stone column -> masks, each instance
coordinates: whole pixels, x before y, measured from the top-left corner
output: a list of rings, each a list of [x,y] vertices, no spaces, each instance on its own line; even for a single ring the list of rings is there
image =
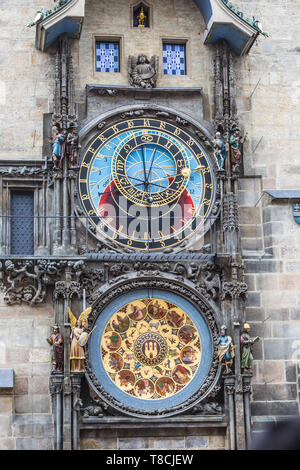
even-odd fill
[[[50,393],[52,397],[53,403],[53,411],[55,427],[55,450],[61,450],[63,446],[62,441],[63,436],[62,433],[62,401],[63,381],[64,379],[63,374],[53,374],[50,378],[50,383],[49,385],[50,389]]]
[[[227,405],[229,424],[230,446],[230,450],[236,450],[235,425],[235,409],[234,404],[235,382],[235,376],[230,376],[224,377],[225,402]]]
[[[243,374],[243,386],[244,400],[245,422],[246,445],[247,449],[248,447],[248,450],[251,444],[251,413],[250,404],[251,386],[252,374],[248,373],[250,374]]]
[[[243,394],[243,381],[241,373],[241,369],[240,365],[241,361],[240,350],[240,330],[239,313],[240,313],[238,296],[237,295],[232,299],[233,309],[233,326],[234,330],[233,332],[234,344],[236,345],[235,354],[235,386],[236,390],[235,397],[235,410],[236,424],[235,422],[236,430],[236,448],[240,450],[245,449],[244,407]]]
[[[63,202],[63,222],[62,239],[62,243],[63,249],[65,253],[68,253],[70,249],[70,243],[69,220],[69,198],[68,189],[67,160],[67,156],[65,156],[63,163],[63,198],[62,196]]]
[[[74,251],[76,248],[76,241],[77,243],[76,231],[75,218],[74,197],[75,179],[76,177],[73,171],[69,176],[70,186],[70,216],[71,214],[70,223],[70,231],[71,243],[71,247]]]
[[[54,254],[60,251],[61,246],[62,242],[61,221],[61,200],[60,196],[61,192],[61,177],[58,173],[54,177],[54,201],[55,199],[54,208],[54,216],[55,226],[53,238],[53,250]]]
[[[81,385],[81,381],[83,374],[81,373],[71,373],[72,396],[72,450],[79,450],[80,444],[79,440],[80,440],[79,422],[80,416],[80,412],[81,402],[80,397]]]
[[[71,425],[72,407],[71,390],[70,367],[70,336],[71,332],[70,325],[67,315],[68,306],[69,306],[68,298],[64,298],[64,337],[66,338],[66,342],[64,352],[65,356],[64,383],[64,450],[71,450],[72,448]]]
[[[236,421],[235,419],[236,435],[236,450],[244,450],[246,445],[245,434],[244,406],[243,395],[243,383],[241,373],[236,378],[236,382],[235,405],[235,415]]]

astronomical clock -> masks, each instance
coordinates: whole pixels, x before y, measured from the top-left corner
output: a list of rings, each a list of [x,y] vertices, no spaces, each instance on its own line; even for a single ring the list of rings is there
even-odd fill
[[[231,448],[242,448],[246,437],[250,443],[251,356],[245,361],[241,352],[240,329],[245,319],[247,288],[242,247],[248,248],[246,262],[254,266],[256,256],[252,238],[241,240],[238,213],[240,176],[248,178],[250,163],[243,167],[243,148],[248,136],[240,130],[238,105],[243,102],[243,82],[236,87],[235,72],[239,55],[245,57],[262,32],[258,20],[247,18],[225,0],[180,2],[180,11],[174,12],[171,2],[119,2],[73,0],[54,0],[52,8],[38,10],[27,26],[36,30],[35,43],[29,32],[26,48],[32,43],[40,52],[31,54],[40,64],[43,85],[37,93],[38,109],[33,101],[23,106],[28,121],[18,141],[19,159],[2,158],[0,170],[2,223],[0,229],[2,299],[7,305],[24,304],[34,326],[36,314],[29,309],[47,302],[44,318],[50,318],[50,290],[53,302],[53,330],[41,350],[51,345],[53,354],[49,386],[53,406],[45,393],[34,408],[23,412],[33,419],[44,408],[45,426],[52,425],[50,439],[40,438],[36,448],[48,446],[53,436],[56,449],[77,449],[90,445],[103,449],[108,442],[121,448],[121,439],[138,429],[160,449],[156,436],[170,437],[174,426],[183,437],[200,435],[200,442],[229,438]],[[31,446],[36,437],[14,441],[16,447]],[[53,99],[45,100],[44,89],[53,90]],[[299,206],[293,204],[296,222]],[[33,142],[28,148],[28,137],[33,135]],[[150,417],[153,434],[148,434]],[[204,31],[204,45],[198,34]],[[245,221],[246,235],[251,228]]]
[[[78,184],[80,200],[85,213],[94,227],[94,232],[100,240],[111,242],[120,249],[124,247],[139,251],[155,252],[174,248],[195,233],[199,227],[203,226],[213,207],[216,191],[212,165],[203,147],[189,133],[173,124],[159,119],[132,119],[117,122],[97,135],[84,151],[79,171]]]
[[[92,332],[88,347],[86,364],[87,376],[91,388],[107,403],[119,411],[142,417],[175,415],[193,407],[215,386],[219,374],[214,341],[218,332],[213,310],[192,283],[179,283],[177,273],[149,273],[143,256],[150,260],[164,253],[171,262],[173,254],[180,254],[186,241],[192,240],[196,232],[207,232],[207,222],[214,206],[217,191],[214,164],[205,145],[197,137],[188,126],[179,126],[175,119],[161,119],[154,113],[145,116],[131,116],[129,120],[115,116],[85,141],[78,174],[78,193],[80,204],[93,236],[124,262],[129,255],[140,261],[143,272],[125,272],[125,276],[117,276],[95,293],[90,328]]]

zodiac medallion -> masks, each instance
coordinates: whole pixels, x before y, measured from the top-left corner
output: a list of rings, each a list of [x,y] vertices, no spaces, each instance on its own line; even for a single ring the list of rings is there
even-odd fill
[[[123,306],[111,315],[102,334],[100,352],[103,365],[106,373],[115,385],[124,392],[136,398],[151,400],[167,398],[181,391],[186,385],[190,383],[197,371],[201,360],[201,343],[199,333],[193,321],[188,314],[175,304],[161,299],[144,298],[135,300]]]
[[[151,332],[148,332],[141,335],[136,341],[134,347],[134,352],[136,357],[141,363],[146,365],[153,366],[158,364],[164,360],[167,355],[168,351],[168,347],[166,342],[160,334]]]

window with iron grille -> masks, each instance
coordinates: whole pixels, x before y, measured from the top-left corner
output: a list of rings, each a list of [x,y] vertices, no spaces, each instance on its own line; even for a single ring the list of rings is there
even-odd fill
[[[120,72],[120,46],[119,41],[96,41],[96,72]]]
[[[34,195],[33,191],[11,191],[11,209],[10,213],[11,217],[11,254],[16,255],[34,255]]]
[[[186,48],[185,44],[173,44],[163,43],[163,68],[164,74],[173,75],[186,75]]]

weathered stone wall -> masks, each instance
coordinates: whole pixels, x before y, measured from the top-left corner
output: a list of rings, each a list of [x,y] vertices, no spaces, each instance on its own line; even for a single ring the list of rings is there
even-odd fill
[[[39,450],[53,449],[53,437],[54,433],[51,400],[49,393],[49,376],[51,368],[51,349],[46,340],[50,333],[54,320],[52,306],[47,304],[39,307],[19,306],[6,306],[1,298],[0,311],[0,328],[2,333],[0,343],[0,369],[13,369],[15,374],[15,385],[13,390],[0,389],[0,449]]]
[[[160,71],[157,86],[204,86],[208,88],[211,70],[210,58],[211,54],[211,48],[203,45],[202,36],[205,26],[201,12],[193,0],[155,0],[151,2],[152,20],[149,28],[132,28],[131,3],[127,0],[121,0],[117,2],[90,0],[86,3],[86,10],[85,23],[80,42],[76,46],[79,55],[74,54],[74,58],[77,62],[80,72],[78,89],[84,90],[86,83],[101,83],[109,85],[128,85],[128,76],[127,67],[129,54],[136,56],[141,53],[145,53],[150,58],[154,54],[159,56]],[[95,72],[95,38],[111,38],[121,38],[121,57],[119,73]],[[162,40],[187,40],[187,75],[178,76],[164,75],[162,69]]]
[[[27,28],[26,25],[33,19],[35,12],[41,5],[39,0],[29,0],[25,2],[4,0],[0,6],[0,39],[1,43],[0,62],[0,103],[1,107],[0,116],[1,123],[0,142],[0,158],[41,158],[43,143],[43,114],[51,112],[53,106],[52,101],[54,78],[54,58],[53,51],[45,54],[35,49],[35,28]],[[44,0],[43,5],[45,10],[53,5],[52,0]]]
[[[299,77],[300,51],[298,42],[300,14],[292,0],[271,0],[267,2],[240,0],[233,3],[246,13],[250,13],[261,20],[264,30],[270,34],[269,38],[260,38],[247,57],[236,59],[238,108],[242,125],[249,134],[249,139],[245,149],[245,173],[248,177],[240,180],[239,187],[240,217],[243,252],[248,256],[245,264],[249,291],[246,313],[247,319],[252,325],[252,336],[260,335],[263,339],[255,345],[255,355],[252,402],[252,410],[255,429],[260,430],[262,422],[299,412],[299,376],[300,342],[300,226],[293,220],[291,200],[272,200],[262,192],[269,189],[300,189],[299,136],[300,111],[299,107],[300,85]]]
[[[131,429],[107,430],[101,430],[83,429],[81,432],[80,446],[81,450],[99,450],[103,449],[116,450],[131,450],[129,449],[141,450],[224,450],[229,448],[228,436],[226,433],[226,427],[213,429],[203,428],[187,428],[175,429],[160,429],[151,425],[150,429],[141,429],[135,428],[133,424]]]
[[[86,11],[85,22],[81,39],[75,46],[73,55],[75,70],[81,73],[77,75],[76,88],[78,94],[77,101],[85,102],[85,86],[92,83],[112,85],[129,85],[127,68],[129,55],[136,56],[141,53],[146,53],[149,59],[153,55],[158,55],[160,70],[157,87],[183,87],[202,86],[206,99],[211,91],[210,87],[213,82],[213,68],[212,64],[213,50],[212,46],[204,46],[202,38],[205,27],[205,23],[199,9],[193,0],[154,0],[150,2],[152,9],[152,19],[150,23],[151,28],[142,28],[132,27],[131,4],[128,0],[121,0],[117,2],[112,2],[108,0],[88,0],[86,4]],[[120,73],[105,73],[95,71],[95,37],[100,38],[119,37],[121,41],[121,50]],[[162,39],[171,39],[187,40],[186,46],[187,56],[187,75],[181,76],[164,75],[162,71]]]

